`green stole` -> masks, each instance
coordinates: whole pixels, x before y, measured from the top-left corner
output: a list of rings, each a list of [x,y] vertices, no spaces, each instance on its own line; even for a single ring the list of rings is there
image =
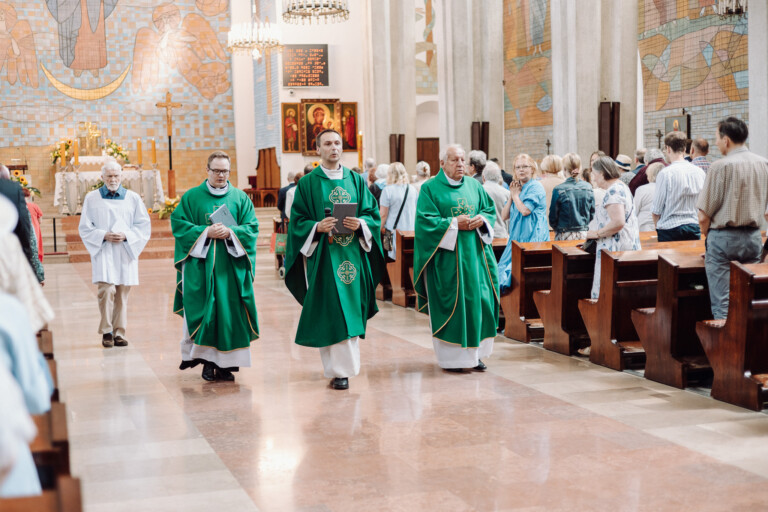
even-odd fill
[[[298,182],[290,217],[285,262],[285,283],[298,302],[303,306],[295,340],[296,344],[312,347],[326,347],[357,336],[364,338],[367,320],[377,313],[375,290],[385,269],[380,237],[380,217],[377,203],[361,176],[345,167],[341,179],[331,179],[318,167]],[[316,223],[323,219],[325,208],[333,209],[334,203],[357,203],[357,217],[365,221],[372,235],[372,247],[369,253],[361,247],[358,233],[333,236],[333,242],[329,244],[327,234],[322,233],[314,252],[307,258],[300,252]]]
[[[482,340],[495,337],[497,332],[499,304],[499,289],[496,260],[491,245],[483,243],[476,230],[458,232],[455,248],[452,252],[439,247],[454,217],[461,215],[482,215],[492,227],[495,221],[495,204],[477,180],[466,176],[459,185],[451,185],[442,169],[437,176],[422,185],[418,200],[415,226],[414,285],[417,296],[417,310],[421,312],[428,308],[434,338],[464,347],[478,347]]]
[[[229,183],[229,191],[220,197],[209,193],[206,181],[202,184],[186,192],[171,216],[171,226],[175,241],[174,265],[177,271],[177,283],[174,304],[174,312],[185,317],[190,335],[195,344],[214,348],[222,352],[227,352],[248,347],[251,341],[259,337],[253,284],[258,224],[252,203],[246,194]],[[211,239],[206,259],[190,257],[189,253],[210,223],[209,216],[222,204],[226,204],[239,226],[231,227],[235,236],[246,251],[246,255],[236,258],[229,254],[224,239]],[[182,294],[182,265],[184,289]]]

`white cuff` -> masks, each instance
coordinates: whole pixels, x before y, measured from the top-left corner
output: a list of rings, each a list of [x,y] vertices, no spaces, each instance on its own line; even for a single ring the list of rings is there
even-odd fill
[[[486,244],[491,244],[493,241],[493,228],[485,217],[481,217],[484,223],[485,232],[480,228],[475,228],[482,242]]]
[[[450,225],[438,247],[450,251],[454,251],[457,239],[458,233],[458,218],[453,218]]]
[[[229,243],[225,243],[228,252],[231,256],[236,257],[241,257],[246,254],[246,252],[232,230],[230,230],[230,235],[227,240],[232,242],[231,246]]]
[[[317,228],[318,222],[313,227],[300,251],[305,257],[310,257],[313,253],[319,242],[314,241],[314,236]]]
[[[208,237],[207,233],[209,228],[206,228],[197,241],[190,252],[190,256],[196,258],[205,259],[211,243],[206,244]]]
[[[372,234],[367,226],[367,223],[362,219],[357,219],[360,221],[362,230],[363,236],[359,238],[360,245],[366,252],[370,252],[372,248]]]

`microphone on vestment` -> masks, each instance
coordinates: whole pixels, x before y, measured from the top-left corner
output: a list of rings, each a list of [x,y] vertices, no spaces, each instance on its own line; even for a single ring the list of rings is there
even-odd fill
[[[331,209],[327,207],[324,210],[324,217],[327,218],[332,216]],[[331,244],[333,239],[332,238],[332,229],[328,234],[328,243]]]

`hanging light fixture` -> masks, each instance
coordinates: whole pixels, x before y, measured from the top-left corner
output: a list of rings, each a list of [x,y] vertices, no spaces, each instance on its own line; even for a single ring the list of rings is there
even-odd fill
[[[722,17],[729,16],[744,16],[747,14],[748,6],[748,0],[719,0],[716,7],[716,13]]]
[[[311,24],[323,22],[324,23],[336,23],[345,21],[349,19],[349,15],[348,0],[284,0],[283,20],[287,23],[294,24]]]
[[[227,49],[235,55],[250,55],[256,59],[269,52],[275,50],[280,51],[282,47],[279,29],[266,18],[264,22],[257,22],[255,0],[252,3],[252,19],[246,22],[236,23],[232,25],[228,34],[228,40]]]

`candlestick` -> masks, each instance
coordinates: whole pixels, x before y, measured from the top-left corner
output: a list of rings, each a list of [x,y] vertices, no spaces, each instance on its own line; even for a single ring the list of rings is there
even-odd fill
[[[138,165],[142,165],[142,143],[140,138],[138,139],[137,140],[137,163]]]
[[[357,136],[358,163],[358,166],[361,170],[362,172],[363,166],[363,136],[362,131],[360,131]]]
[[[73,143],[74,163],[74,165],[79,165],[79,142],[76,138]]]
[[[152,138],[151,141],[151,146],[152,164],[155,165],[157,164],[156,143],[154,138]]]
[[[66,143],[67,142],[63,141],[60,144],[60,149],[59,154],[60,152],[60,158],[59,162],[60,166],[64,167],[66,164],[65,165],[66,151]]]

